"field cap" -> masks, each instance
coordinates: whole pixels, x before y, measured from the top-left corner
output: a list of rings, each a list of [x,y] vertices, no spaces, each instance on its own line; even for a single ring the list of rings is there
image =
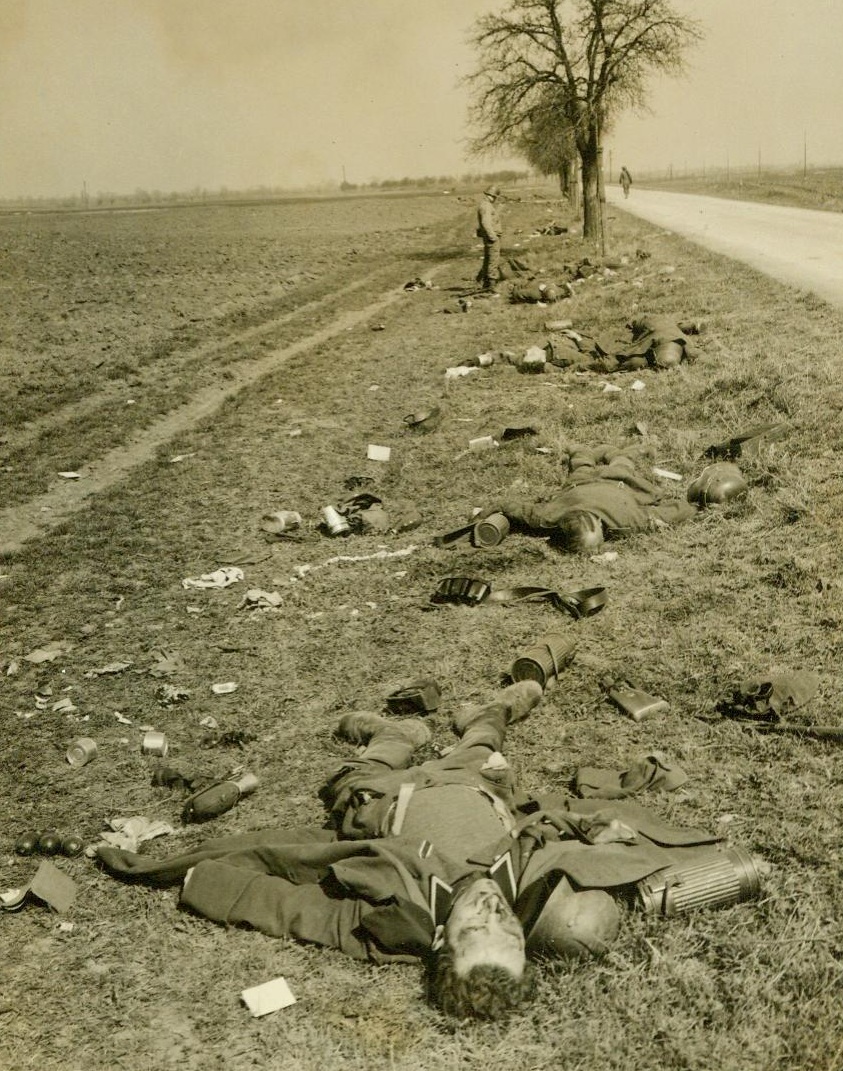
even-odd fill
[[[499,187],[493,184],[484,190],[484,194],[496,198],[500,196],[501,192]]]

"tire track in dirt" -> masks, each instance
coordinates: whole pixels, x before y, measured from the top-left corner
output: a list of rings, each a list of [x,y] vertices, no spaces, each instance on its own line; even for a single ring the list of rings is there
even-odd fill
[[[242,344],[259,339],[299,317],[355,292],[365,286],[377,273],[370,273],[323,298],[308,302],[290,311],[226,337],[207,342],[169,354],[168,359],[177,358],[183,365],[201,363],[206,358],[213,357]],[[96,412],[103,404],[125,393],[125,382],[114,382],[93,394],[29,421],[24,427],[5,430],[3,444],[6,451],[19,450],[36,441],[47,431],[72,420]],[[157,365],[153,364],[141,370],[137,389],[142,390],[145,381],[160,374]]]
[[[227,366],[230,376],[225,385],[213,385],[196,392],[191,399],[133,436],[128,442],[111,450],[85,467],[83,478],[78,481],[60,479],[47,492],[20,505],[0,511],[0,556],[12,555],[20,551],[25,544],[45,534],[88,505],[92,497],[111,488],[138,466],[152,459],[160,447],[215,413],[225,401],[274,371],[294,357],[360,325],[404,296],[404,287],[391,291],[361,309],[344,313],[328,325],[288,346],[272,351],[260,359]],[[266,324],[219,344],[226,347],[234,341],[262,330]],[[440,264],[426,272],[431,278],[446,265]]]

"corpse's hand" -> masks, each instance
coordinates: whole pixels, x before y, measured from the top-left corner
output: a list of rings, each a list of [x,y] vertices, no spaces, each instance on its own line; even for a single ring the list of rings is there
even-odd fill
[[[482,508],[474,515],[473,520],[478,521],[486,518],[496,513],[505,513],[501,502],[497,502],[486,506]]]

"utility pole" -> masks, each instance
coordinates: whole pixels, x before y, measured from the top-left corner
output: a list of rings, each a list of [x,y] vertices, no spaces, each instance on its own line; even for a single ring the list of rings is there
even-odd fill
[[[807,179],[807,134],[805,130],[803,130],[803,180]]]
[[[757,161],[757,174],[760,181],[761,175],[761,151],[760,146],[758,150]]]

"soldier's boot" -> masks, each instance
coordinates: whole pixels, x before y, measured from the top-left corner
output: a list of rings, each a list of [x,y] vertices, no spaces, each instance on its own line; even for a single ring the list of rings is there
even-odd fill
[[[366,746],[360,758],[383,763],[394,769],[405,768],[416,749],[429,741],[431,732],[419,719],[405,719],[401,721],[393,721],[373,712],[358,711],[344,715],[337,726],[336,735],[352,743]]]
[[[504,689],[497,699],[481,707],[470,707],[458,712],[453,716],[452,725],[466,746],[485,745],[496,751],[501,751],[508,726],[527,717],[539,702],[543,694],[543,689],[537,681],[528,680],[518,682]]]

